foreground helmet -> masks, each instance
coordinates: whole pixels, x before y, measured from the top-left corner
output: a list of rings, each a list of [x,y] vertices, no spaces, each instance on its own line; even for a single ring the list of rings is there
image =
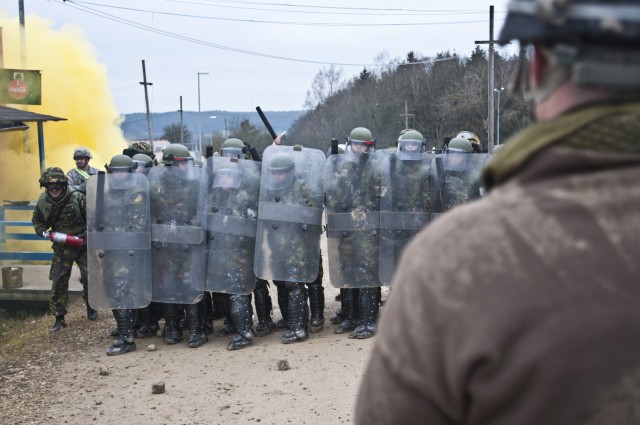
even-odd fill
[[[405,130],[398,140],[398,158],[403,159],[419,159],[421,155],[426,149],[426,145],[423,137],[421,133],[415,130]]]
[[[623,90],[640,88],[640,80],[638,76],[640,65],[640,3],[636,0],[568,0],[560,1],[538,0],[511,0],[508,5],[508,11],[505,23],[498,38],[499,44],[506,44],[513,40],[519,40],[522,46],[533,43],[543,47],[557,65],[566,67],[567,76],[574,84]],[[527,88],[526,67],[521,67],[516,87]]]
[[[347,146],[355,144],[361,144],[367,146],[368,150],[374,147],[376,142],[370,130],[366,128],[362,127],[358,127],[353,129],[347,139]]]
[[[290,154],[282,152],[273,155],[269,163],[268,168],[272,174],[270,179],[268,179],[267,188],[273,190],[279,190],[290,186],[293,181],[293,173],[295,164],[293,159]]]
[[[192,159],[191,155],[189,151],[184,145],[178,144],[170,144],[164,148],[163,153],[162,161],[164,165],[172,165],[178,162],[187,161]]]
[[[243,149],[245,146],[241,139],[234,138],[229,138],[222,143],[221,150],[221,157],[229,157],[241,159],[244,159],[245,156],[243,152]]]
[[[40,187],[44,187],[50,184],[57,183],[61,183],[68,186],[68,181],[67,177],[61,168],[57,167],[50,167],[45,170],[42,175],[40,179],[39,178]]]
[[[79,147],[74,150],[73,157],[74,161],[75,160],[79,158],[89,158],[89,159],[93,158],[89,149],[85,147]]]
[[[455,137],[449,142],[448,149],[449,153],[471,153],[473,149],[471,142],[465,138],[461,137]]]
[[[111,160],[109,164],[105,166],[108,173],[112,173],[115,171],[133,172],[134,162],[129,156],[125,155],[115,155]]]

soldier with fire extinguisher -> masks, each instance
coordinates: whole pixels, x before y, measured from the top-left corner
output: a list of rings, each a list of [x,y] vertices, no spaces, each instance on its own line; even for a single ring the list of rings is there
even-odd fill
[[[85,195],[78,191],[71,191],[68,186],[68,180],[62,169],[55,167],[46,169],[39,180],[40,186],[45,188],[45,193],[41,194],[32,217],[32,221],[36,234],[53,242],[52,248],[54,252],[49,276],[52,282],[52,297],[50,303],[50,310],[55,316],[56,320],[50,331],[56,332],[66,327],[65,316],[67,309],[69,280],[74,262],[78,265],[80,272],[80,282],[83,287],[83,296],[87,309],[87,319],[96,321],[97,313],[88,303],[88,294],[86,232],[86,222]]]

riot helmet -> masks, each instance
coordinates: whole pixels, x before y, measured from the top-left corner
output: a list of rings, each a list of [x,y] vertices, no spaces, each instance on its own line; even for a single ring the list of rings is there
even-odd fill
[[[244,159],[245,157],[243,150],[245,146],[241,139],[234,138],[229,138],[222,143],[221,150],[221,157],[229,157],[233,158]]]
[[[180,163],[193,161],[191,154],[185,146],[181,144],[170,144],[164,148],[163,153],[162,161],[164,165],[177,165]]]
[[[357,127],[352,130],[349,135],[346,139],[346,145],[347,151],[352,152],[358,154],[365,153],[369,153],[375,146],[376,141],[373,136],[370,130],[366,128],[362,127]]]
[[[468,139],[461,137],[457,136],[450,141],[448,147],[448,153],[472,153],[473,149],[472,143]]]
[[[474,152],[478,152],[478,154],[481,150],[481,143],[480,139],[475,133],[468,131],[460,131],[456,136],[456,137],[460,137],[468,140],[472,145],[472,151]]]
[[[148,173],[149,169],[153,167],[153,159],[149,156],[145,154],[139,153],[133,156],[132,159],[134,163],[133,169],[137,172]]]
[[[123,154],[121,155],[115,155],[111,160],[109,164],[105,164],[105,167],[108,173],[121,172],[127,172],[129,173],[133,171],[134,165],[134,161],[128,156]]]
[[[129,147],[123,150],[123,154],[132,157],[138,154],[144,154],[150,157],[154,157],[153,148],[150,142],[144,141],[137,141],[132,143]]]
[[[270,175],[267,181],[267,188],[271,190],[280,190],[288,188],[293,183],[295,164],[293,158],[289,153],[284,152],[280,152],[273,155],[270,160],[268,166],[268,171]]]
[[[423,137],[421,133],[415,130],[408,130],[403,132],[398,140],[398,151],[397,153],[398,159],[405,160],[416,160],[421,158],[421,154],[426,150],[426,145]]]

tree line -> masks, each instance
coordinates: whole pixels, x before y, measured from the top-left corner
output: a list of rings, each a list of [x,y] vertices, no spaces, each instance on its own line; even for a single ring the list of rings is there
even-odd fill
[[[330,145],[330,140],[335,137],[342,142],[353,128],[361,126],[369,128],[377,139],[377,148],[393,147],[402,129],[413,128],[421,132],[426,139],[428,149],[440,149],[445,137],[452,137],[461,130],[472,131],[480,137],[484,151],[487,147],[488,57],[478,45],[468,58],[445,52],[439,53],[433,58],[423,57],[410,51],[403,60],[388,61],[381,55],[377,60],[389,63],[373,71],[365,68],[356,77],[345,81],[340,68],[331,66],[319,70],[306,94],[305,107],[307,112],[297,119],[287,133],[283,144],[299,144],[325,151]],[[505,90],[496,95],[496,111],[500,111],[499,122],[500,141],[504,142],[508,137],[531,123],[533,118],[530,106],[522,97]],[[268,132],[253,125],[246,119],[230,123],[227,134],[217,133],[202,142],[213,145],[217,151],[225,137],[237,137],[262,151],[272,142]],[[505,57],[496,52],[494,59],[495,88],[499,89],[509,85],[522,58],[517,55]],[[164,138],[173,142],[179,131],[179,123],[165,128]],[[189,133],[189,143],[193,139]]]

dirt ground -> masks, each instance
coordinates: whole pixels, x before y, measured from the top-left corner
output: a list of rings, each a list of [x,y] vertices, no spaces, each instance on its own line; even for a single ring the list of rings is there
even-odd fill
[[[306,342],[285,345],[281,343],[282,330],[262,338],[255,338],[252,346],[238,351],[227,351],[226,346],[230,338],[211,335],[208,343],[197,349],[188,349],[185,341],[173,346],[166,345],[157,337],[137,341],[137,351],[119,356],[107,357],[105,351],[112,341],[107,335],[115,322],[110,311],[100,311],[97,322],[87,321],[82,303],[74,302],[67,318],[68,328],[56,334],[50,334],[38,319],[31,324],[34,328],[34,341],[13,354],[4,354],[0,362],[0,424],[38,424],[47,423],[70,424],[252,424],[351,424],[360,380],[374,339],[350,340],[347,334],[333,334],[334,326],[327,321],[340,305],[334,298],[339,291],[330,285],[327,272],[324,281],[326,304],[324,330],[311,336]],[[274,320],[280,319],[275,288],[272,284],[270,291],[274,306]],[[164,382],[166,393],[152,395],[152,385]],[[282,371],[277,368],[279,360],[286,360],[291,369]],[[47,316],[41,319],[49,328],[54,318]],[[222,321],[215,321],[216,330],[222,326]],[[383,287],[383,300],[389,291]],[[155,352],[148,348],[153,343]]]

